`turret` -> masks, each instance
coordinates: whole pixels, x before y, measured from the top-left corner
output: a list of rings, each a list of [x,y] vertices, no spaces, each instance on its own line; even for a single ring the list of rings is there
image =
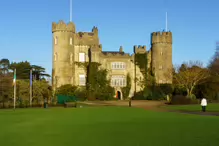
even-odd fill
[[[55,88],[67,83],[71,84],[73,82],[72,75],[72,71],[71,67],[73,67],[74,63],[73,48],[74,50],[74,42],[75,26],[73,22],[71,22],[67,24],[65,22],[61,21],[57,22],[59,23],[52,23],[53,43],[53,86],[55,90]]]
[[[135,54],[140,53],[141,54],[146,53],[146,46],[144,46],[138,45],[140,46],[135,45],[134,48],[134,52]]]
[[[52,25],[52,33],[57,32],[61,32],[59,31],[64,32],[68,32],[75,33],[75,26],[73,22],[71,22],[67,24],[63,21],[59,21],[58,23],[53,22]]]
[[[151,56],[152,70],[155,75],[156,82],[161,84],[164,83],[172,83],[172,79],[168,77],[168,74],[169,72],[172,68],[172,33],[170,32],[153,32],[151,35],[151,44],[152,46],[151,51],[152,55]]]
[[[151,39],[152,44],[161,43],[168,43],[172,44],[172,33],[170,32],[153,32],[152,35],[152,41]]]

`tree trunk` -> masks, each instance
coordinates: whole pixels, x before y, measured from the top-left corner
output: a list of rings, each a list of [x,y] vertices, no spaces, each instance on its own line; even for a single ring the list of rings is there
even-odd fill
[[[193,85],[191,88],[187,88],[187,97],[192,98],[192,95],[191,97],[194,87]]]

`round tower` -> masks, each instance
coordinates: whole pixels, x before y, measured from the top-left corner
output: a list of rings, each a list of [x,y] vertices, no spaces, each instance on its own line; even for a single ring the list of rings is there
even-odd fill
[[[74,61],[74,51],[73,53],[74,47],[74,42],[75,26],[73,22],[71,22],[67,24],[62,21],[57,22],[59,23],[52,23],[53,43],[53,64],[52,77],[52,81],[53,87],[54,89],[62,85],[67,84],[72,84],[73,80],[72,75],[73,77],[73,72],[72,72]]]
[[[172,68],[172,33],[170,32],[155,32],[150,36],[152,37],[151,40],[152,47],[151,51],[151,64],[152,70],[155,76],[156,82],[161,84],[164,83],[172,83],[172,79],[169,75],[170,72]]]

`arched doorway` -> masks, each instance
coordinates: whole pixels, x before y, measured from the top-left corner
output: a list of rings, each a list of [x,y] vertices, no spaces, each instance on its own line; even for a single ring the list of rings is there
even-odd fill
[[[117,99],[121,100],[121,92],[119,91],[117,91],[116,94]]]

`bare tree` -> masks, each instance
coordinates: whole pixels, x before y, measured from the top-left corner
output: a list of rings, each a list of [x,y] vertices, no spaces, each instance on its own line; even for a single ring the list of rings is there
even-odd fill
[[[187,92],[187,96],[190,97],[191,97],[192,94],[195,86],[200,84],[206,81],[206,80],[210,75],[208,69],[203,67],[203,64],[199,61],[189,61],[184,63],[180,66],[174,68],[175,70],[175,74],[173,74],[173,80],[175,83],[176,84],[182,87],[186,88]]]

